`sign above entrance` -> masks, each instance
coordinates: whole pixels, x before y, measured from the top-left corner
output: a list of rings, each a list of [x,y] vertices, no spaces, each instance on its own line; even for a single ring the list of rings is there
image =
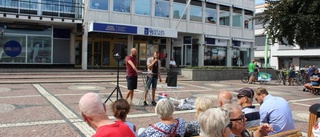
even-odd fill
[[[103,23],[99,23],[92,22],[89,26],[89,32],[99,32],[112,33],[127,34],[140,35],[151,36],[164,37],[177,38],[177,30],[168,28],[160,28],[145,26],[139,26],[129,25],[119,24]]]

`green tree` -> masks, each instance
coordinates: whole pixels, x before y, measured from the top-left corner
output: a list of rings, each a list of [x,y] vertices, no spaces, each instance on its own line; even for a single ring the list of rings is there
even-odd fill
[[[263,25],[273,45],[277,41],[281,43],[281,44],[290,45],[298,44],[302,50],[308,46],[306,45],[313,45],[315,44],[320,45],[320,0],[266,0],[267,7],[264,12],[264,16],[259,17],[263,21]]]

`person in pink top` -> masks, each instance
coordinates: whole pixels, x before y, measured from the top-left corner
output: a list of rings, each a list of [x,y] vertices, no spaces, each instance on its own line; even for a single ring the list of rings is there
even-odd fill
[[[134,89],[137,89],[137,82],[138,76],[137,76],[140,72],[137,68],[137,50],[134,48],[131,49],[131,53],[130,55],[126,57],[126,71],[127,87],[128,91],[126,95],[126,99],[129,103],[128,99],[130,96],[130,103],[132,106],[133,102]]]
[[[84,121],[85,122],[97,132],[91,137],[135,137],[135,135],[129,127],[124,123],[120,121],[113,121],[109,119],[106,113],[106,108],[105,104],[101,102],[101,99],[98,94],[90,92],[82,96],[79,102],[79,107],[81,115]]]

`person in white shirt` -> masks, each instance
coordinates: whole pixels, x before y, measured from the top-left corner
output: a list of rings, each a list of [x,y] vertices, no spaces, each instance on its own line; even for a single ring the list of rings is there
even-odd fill
[[[171,58],[170,62],[169,65],[170,63],[170,68],[177,67],[176,63],[174,59],[175,58]]]

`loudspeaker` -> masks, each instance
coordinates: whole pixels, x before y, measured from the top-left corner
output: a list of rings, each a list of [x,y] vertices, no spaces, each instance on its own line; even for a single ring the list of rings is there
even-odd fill
[[[77,32],[82,32],[83,30],[82,31],[83,27],[82,29],[82,24],[79,24],[78,22],[77,27]]]
[[[127,52],[124,45],[120,44],[114,44],[113,54],[114,58],[124,59],[127,55],[127,53],[125,52]]]

